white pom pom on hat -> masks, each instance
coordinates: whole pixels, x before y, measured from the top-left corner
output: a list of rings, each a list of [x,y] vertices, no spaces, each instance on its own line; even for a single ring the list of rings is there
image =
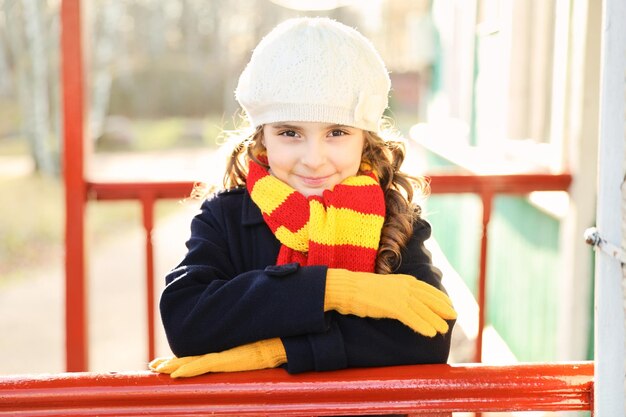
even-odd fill
[[[328,18],[296,18],[287,20],[277,26],[261,40],[253,52],[250,61],[240,76],[235,96],[254,126],[278,122],[320,122],[341,124],[376,132],[381,118],[388,104],[388,96],[391,84],[387,70],[380,56],[369,40],[354,29]]]

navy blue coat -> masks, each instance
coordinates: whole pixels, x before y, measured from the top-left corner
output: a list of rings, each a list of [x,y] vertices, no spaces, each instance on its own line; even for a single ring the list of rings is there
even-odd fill
[[[204,202],[199,213],[191,222],[191,236],[187,243],[188,252],[182,262],[168,274],[160,302],[162,320],[171,349],[176,356],[189,356],[221,351],[258,340],[278,337],[282,339],[288,357],[287,370],[291,373],[313,370],[320,371],[354,367],[381,366],[406,364],[445,363],[449,354],[452,320],[449,333],[430,338],[419,335],[399,321],[388,319],[371,319],[323,311],[327,266],[301,266],[294,264],[275,266],[280,244],[265,223],[260,211],[244,188],[222,192]],[[425,220],[417,220],[412,238],[402,255],[402,263],[396,272],[411,275],[441,289],[441,272],[431,264],[430,254],[422,243],[430,237],[431,227]]]

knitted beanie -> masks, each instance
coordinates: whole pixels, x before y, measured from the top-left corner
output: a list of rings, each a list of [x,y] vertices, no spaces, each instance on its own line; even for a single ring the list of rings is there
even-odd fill
[[[294,121],[336,123],[376,132],[381,117],[388,104],[390,81],[385,65],[370,41],[354,29],[328,18],[294,18],[281,23],[264,37],[253,52],[250,60],[240,77],[235,93],[235,97],[247,114],[253,127],[269,123]]]

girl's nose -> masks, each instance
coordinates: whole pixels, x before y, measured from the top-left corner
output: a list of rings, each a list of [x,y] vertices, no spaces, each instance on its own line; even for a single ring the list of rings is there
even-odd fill
[[[307,146],[303,156],[302,155],[301,161],[303,164],[311,168],[316,168],[322,165],[326,162],[326,152],[323,143],[315,140],[308,141],[309,146]]]

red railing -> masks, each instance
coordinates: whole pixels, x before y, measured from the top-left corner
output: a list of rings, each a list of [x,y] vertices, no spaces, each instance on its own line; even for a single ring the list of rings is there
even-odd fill
[[[65,255],[66,283],[65,293],[66,299],[66,312],[65,316],[66,332],[66,368],[71,371],[86,370],[88,361],[87,350],[86,294],[84,244],[85,223],[86,187],[84,176],[83,105],[83,73],[81,39],[82,39],[80,0],[64,0],[61,4],[61,62],[61,69],[63,89],[63,120],[64,132],[63,155],[63,169],[65,188],[65,235],[66,251]]]
[[[154,263],[154,253],[152,241],[152,234],[154,227],[154,205],[160,199],[181,199],[189,196],[193,186],[193,182],[158,182],[144,183],[138,182],[118,183],[96,182],[86,182],[87,194],[91,199],[102,200],[136,200],[141,203],[142,211],[142,223],[145,235],[146,273],[145,281],[146,287],[147,345],[148,361],[156,356],[155,343],[155,286]],[[87,349],[87,346],[76,345],[73,340],[67,340],[67,346],[77,350],[82,349]]]
[[[537,191],[567,191],[572,181],[571,175],[566,173],[560,174],[522,174],[500,175],[431,175],[431,193],[436,194],[446,194],[471,193],[476,194],[480,197],[482,204],[482,229],[479,260],[479,269],[478,284],[476,289],[478,310],[478,330],[475,342],[474,362],[482,362],[482,348],[487,306],[486,299],[487,277],[488,241],[488,230],[491,217],[493,200],[496,195],[522,195]]]
[[[474,193],[479,195],[483,204],[482,233],[477,294],[479,310],[479,322],[475,348],[475,361],[480,363],[482,356],[482,337],[485,324],[486,304],[486,270],[488,229],[494,195],[502,194],[524,194],[534,191],[544,191],[567,190],[571,181],[571,176],[567,174],[554,175],[548,174],[519,174],[511,175],[476,176],[472,175],[430,175],[432,194],[453,193]],[[86,182],[87,194],[93,200],[136,200],[141,203],[145,236],[146,264],[146,288],[148,359],[155,357],[155,343],[154,266],[153,249],[151,237],[154,226],[154,203],[160,199],[189,197],[193,182],[136,182],[120,183]],[[67,346],[73,350],[88,349],[76,343],[78,339],[67,339]],[[68,242],[68,250],[80,250],[72,242]],[[68,328],[68,338],[78,330]]]
[[[167,376],[147,372],[95,374],[81,373],[29,376],[0,377],[0,415],[39,416],[141,416],[145,415],[182,416],[214,415],[219,416],[308,416],[388,414],[400,413],[418,416],[443,417],[457,411],[483,412],[526,411],[592,410],[594,364],[588,362],[559,364],[498,366],[472,365],[421,365],[311,373],[292,376],[280,369],[249,372],[213,374],[189,379],[173,380]]]

